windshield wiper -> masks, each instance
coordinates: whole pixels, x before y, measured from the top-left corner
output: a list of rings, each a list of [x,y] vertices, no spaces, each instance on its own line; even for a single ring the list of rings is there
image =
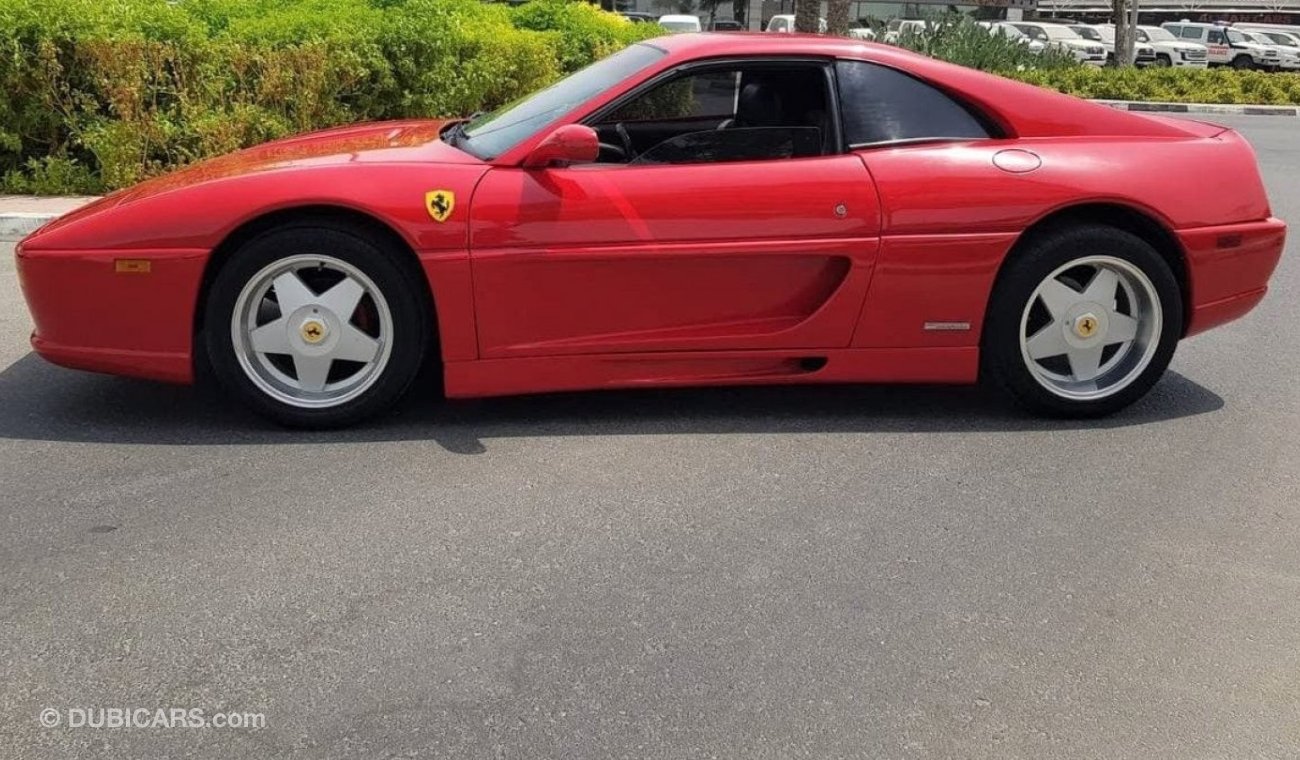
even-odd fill
[[[465,131],[465,126],[485,113],[484,111],[476,111],[466,118],[451,123],[445,128],[440,136],[444,142],[453,147],[458,147],[468,137]]]

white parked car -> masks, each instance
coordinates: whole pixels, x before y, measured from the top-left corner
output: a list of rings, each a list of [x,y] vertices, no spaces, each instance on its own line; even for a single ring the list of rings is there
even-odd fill
[[[792,14],[784,14],[782,15],[775,15],[770,18],[764,32],[790,33],[795,31],[795,16]],[[827,25],[824,18],[819,18],[819,33],[825,33],[827,29]]]
[[[1026,46],[1032,52],[1041,52],[1047,46],[1041,41],[1031,39],[1010,23],[1002,21],[991,22],[987,21],[979,21],[978,24],[988,30],[991,35],[999,35]]]
[[[671,32],[676,33],[699,32],[703,29],[699,18],[692,15],[676,15],[670,14],[661,16],[658,20],[659,25]]]
[[[889,44],[897,44],[904,34],[923,34],[927,28],[927,22],[923,20],[894,18],[890,20],[887,24],[883,41]]]
[[[1161,26],[1180,39],[1199,43],[1207,47],[1209,65],[1225,65],[1240,69],[1262,68],[1275,69],[1281,66],[1282,58],[1280,51],[1273,47],[1252,41],[1241,31],[1221,25],[1181,21],[1165,23]]]
[[[1071,24],[1070,28],[1085,39],[1100,43],[1105,47],[1107,56],[1107,63],[1115,62],[1116,34],[1114,25]],[[1154,48],[1139,41],[1134,47],[1135,58],[1134,64],[1140,67],[1152,65],[1157,61]]]
[[[856,27],[848,29],[848,35],[850,38],[869,41],[876,40],[877,36],[874,30],[869,27]]]
[[[1106,48],[1098,42],[1084,39],[1067,25],[1041,22],[1008,22],[1032,39],[1040,41],[1045,45],[1074,55],[1077,60],[1091,65],[1102,66],[1107,62]]]
[[[1281,57],[1280,69],[1290,71],[1300,70],[1300,52],[1297,48],[1279,43],[1269,33],[1240,30],[1247,38],[1262,45],[1266,45],[1277,50]]]
[[[1157,67],[1179,67],[1202,68],[1208,67],[1208,50],[1205,45],[1180,39],[1162,27],[1139,26],[1137,30],[1138,41],[1151,46],[1155,50],[1156,59],[1153,65]]]
[[[1275,43],[1289,49],[1295,47],[1300,47],[1300,26],[1247,22],[1233,24],[1234,28],[1244,31],[1263,33]]]

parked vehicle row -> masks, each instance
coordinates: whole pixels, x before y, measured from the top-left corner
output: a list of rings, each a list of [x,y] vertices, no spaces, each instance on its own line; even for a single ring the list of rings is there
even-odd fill
[[[1245,24],[1229,25],[1183,21],[1165,23],[1160,26],[1137,26],[1134,51],[1136,66],[1196,68],[1215,66],[1276,71],[1300,71],[1300,28],[1265,24]],[[1034,52],[1054,50],[1070,54],[1082,63],[1099,66],[1115,63],[1116,29],[1110,24],[1063,23],[1034,20],[1030,21],[977,21],[992,34],[1001,35],[1025,45]],[[883,41],[897,45],[905,36],[925,34],[929,21],[914,19],[894,19],[886,25]]]
[[[1208,64],[1212,66],[1229,66],[1240,69],[1292,70],[1300,68],[1300,57],[1294,52],[1285,52],[1268,37],[1260,36],[1241,28],[1216,24],[1183,21],[1166,23],[1161,26],[1180,40],[1198,43],[1207,48]]]
[[[1138,26],[1135,44],[1135,66],[1198,68],[1228,66],[1239,69],[1300,71],[1300,28],[1266,24],[1239,24],[1233,25],[1180,21],[1154,26]],[[1056,50],[1073,56],[1081,63],[1098,66],[1115,63],[1116,28],[1109,24],[1061,23],[1036,21],[983,21],[977,22],[991,33],[1004,36],[1026,46],[1032,51]],[[703,26],[698,15],[668,14],[656,17],[649,14],[628,12],[622,15],[634,21],[655,22],[672,33],[703,31]],[[899,18],[889,21],[884,30],[883,42],[897,45],[904,36],[925,34],[929,21]],[[789,33],[795,31],[795,17],[791,14],[777,14],[768,19],[763,31],[774,33]],[[708,25],[709,31],[743,31],[744,26],[735,20],[715,20]],[[849,37],[872,41],[878,37],[874,30],[866,26],[849,30]],[[826,33],[827,25],[825,19],[818,19],[819,33]]]

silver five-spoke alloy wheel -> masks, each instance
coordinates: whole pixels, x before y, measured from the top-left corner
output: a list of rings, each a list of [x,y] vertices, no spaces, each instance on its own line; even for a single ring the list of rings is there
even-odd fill
[[[1070,400],[1093,400],[1116,394],[1139,377],[1155,356],[1161,336],[1163,316],[1160,299],[1150,279],[1136,266],[1122,259],[1103,255],[1080,257],[1054,270],[1035,289],[1023,311],[1020,322],[1020,350],[1032,377],[1051,393]]]
[[[341,405],[363,394],[381,376],[389,360],[393,341],[393,319],[387,300],[374,282],[355,266],[332,256],[296,255],[277,260],[250,278],[239,293],[231,318],[231,336],[235,357],[249,379],[264,393],[284,403],[301,408],[327,408]]]

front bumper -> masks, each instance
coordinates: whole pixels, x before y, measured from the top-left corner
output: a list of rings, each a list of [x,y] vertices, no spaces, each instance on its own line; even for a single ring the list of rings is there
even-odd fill
[[[1269,279],[1277,265],[1285,244],[1286,224],[1279,219],[1271,218],[1256,222],[1181,230],[1177,234],[1185,252],[1191,296],[1191,307],[1186,334],[1190,336],[1236,319],[1246,314],[1260,302],[1267,291]]]
[[[19,245],[15,254],[19,282],[36,328],[30,342],[37,353],[55,364],[85,370],[182,383],[192,382],[194,311],[208,251],[202,250],[137,250],[79,251],[31,250]]]

